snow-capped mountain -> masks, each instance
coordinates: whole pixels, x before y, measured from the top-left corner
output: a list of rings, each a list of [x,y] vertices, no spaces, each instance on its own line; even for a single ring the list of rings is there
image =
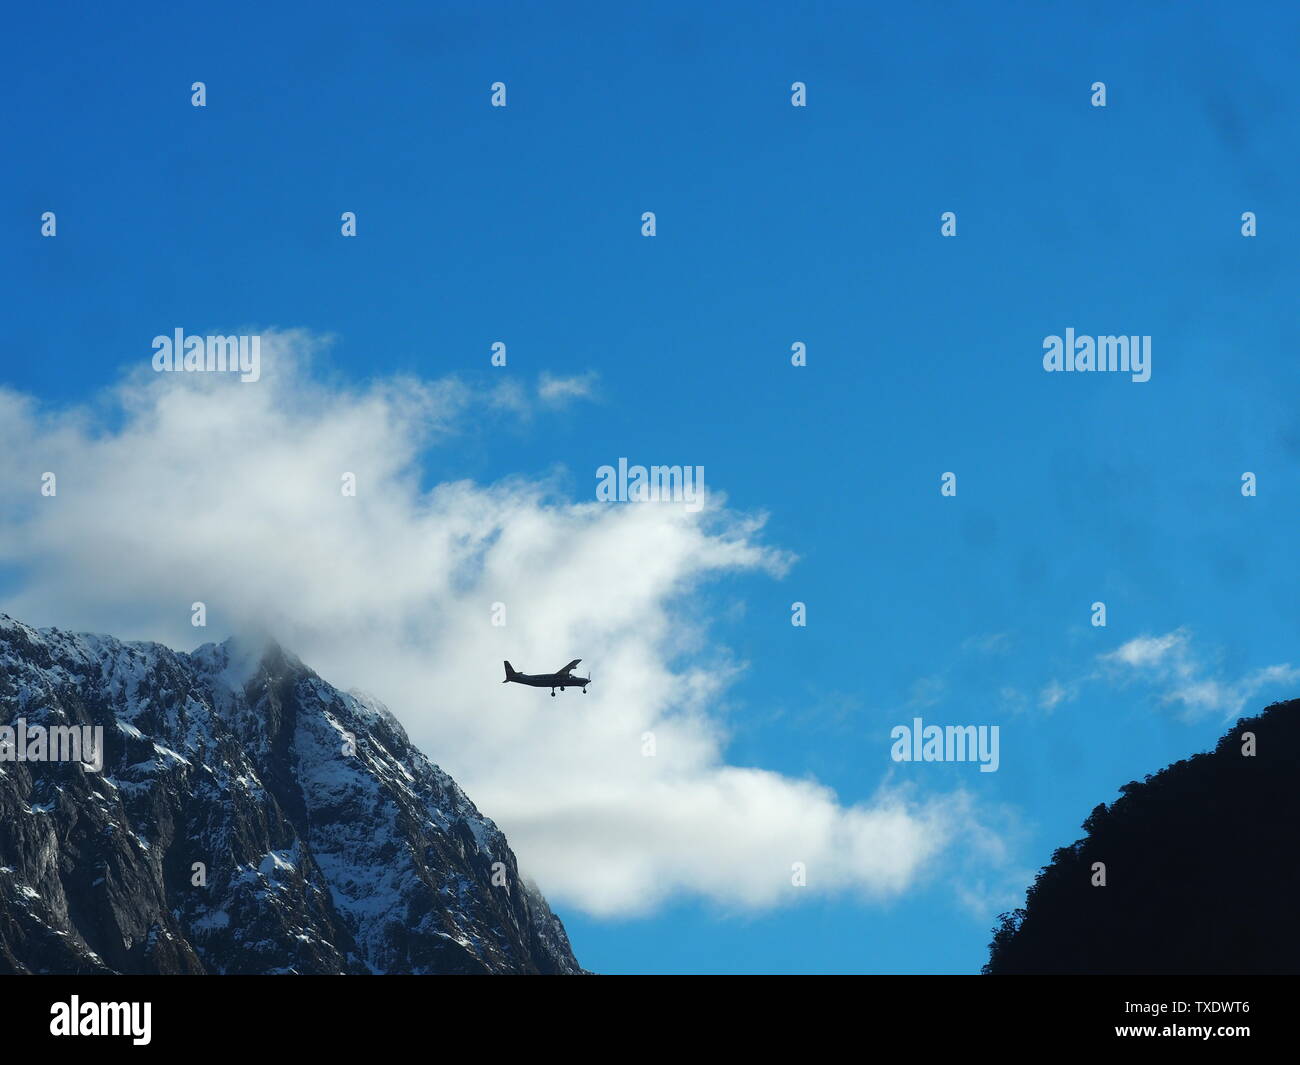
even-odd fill
[[[579,973],[565,930],[537,891],[521,878],[505,838],[450,778],[411,744],[398,721],[376,699],[335,689],[273,642],[252,652],[231,641],[185,654],[154,644],[28,627],[0,613],[0,727],[9,726],[9,760],[0,760],[0,972],[323,973]],[[102,726],[102,769],[97,772],[78,761],[22,761],[19,739],[56,726]]]

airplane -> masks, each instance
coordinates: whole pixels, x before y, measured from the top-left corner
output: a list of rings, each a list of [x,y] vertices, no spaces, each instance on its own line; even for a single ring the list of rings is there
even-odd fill
[[[508,661],[504,662],[506,677],[503,683],[513,682],[538,687],[551,687],[551,697],[555,697],[556,686],[563,692],[567,686],[580,687],[584,695],[587,686],[591,681],[591,677],[584,678],[573,675],[573,671],[582,659],[575,659],[555,673],[549,674],[529,675],[516,671]]]

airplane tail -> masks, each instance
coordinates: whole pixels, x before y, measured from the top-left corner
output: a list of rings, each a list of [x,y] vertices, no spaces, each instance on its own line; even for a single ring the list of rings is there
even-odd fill
[[[506,683],[519,674],[515,671],[509,662],[505,660],[504,664],[506,676],[503,683]]]

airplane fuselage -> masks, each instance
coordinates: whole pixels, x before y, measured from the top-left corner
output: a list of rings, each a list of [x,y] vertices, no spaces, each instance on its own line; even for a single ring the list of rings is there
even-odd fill
[[[567,687],[574,687],[583,688],[590,683],[590,679],[562,673],[532,675],[517,673],[509,677],[509,681],[537,687],[557,688],[563,690]]]
[[[515,671],[508,660],[503,663],[506,675],[504,683],[513,682],[536,687],[550,688],[553,697],[557,688],[563,691],[568,687],[578,687],[585,694],[586,688],[592,678],[575,676],[573,671],[582,659],[576,659],[555,673],[531,675]]]

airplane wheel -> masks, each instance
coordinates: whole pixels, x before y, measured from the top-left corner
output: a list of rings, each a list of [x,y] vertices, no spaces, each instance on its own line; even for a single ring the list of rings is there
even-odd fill
[[[560,690],[562,692],[566,690],[564,687],[561,687]]]
[[[555,697],[555,692],[553,691],[550,693],[551,697]]]

